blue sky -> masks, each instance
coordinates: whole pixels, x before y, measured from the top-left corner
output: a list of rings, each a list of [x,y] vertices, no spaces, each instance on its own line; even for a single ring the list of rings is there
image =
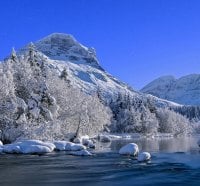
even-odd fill
[[[13,45],[17,49],[31,41],[35,41],[53,32],[62,32],[72,34],[82,44],[96,48],[97,54],[101,64],[109,72],[137,89],[141,88],[153,79],[163,75],[173,75],[178,77],[192,73],[199,73],[200,69],[200,1],[196,0],[1,0],[0,5],[0,60],[9,54]]]

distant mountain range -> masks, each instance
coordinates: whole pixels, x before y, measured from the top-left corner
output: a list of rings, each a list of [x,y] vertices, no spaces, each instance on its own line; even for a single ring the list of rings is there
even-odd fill
[[[200,105],[200,74],[192,74],[190,75],[184,76],[178,79],[172,76],[164,76],[157,79],[151,82],[141,89],[141,92],[150,94],[156,96],[160,98],[179,103],[179,104],[188,105]]]

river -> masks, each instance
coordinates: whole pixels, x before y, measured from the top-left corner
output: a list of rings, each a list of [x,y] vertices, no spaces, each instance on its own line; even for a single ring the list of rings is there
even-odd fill
[[[197,145],[197,141],[200,137],[198,136],[190,136],[192,137],[170,138],[157,138],[151,139],[145,138],[135,139],[122,139],[114,140],[110,143],[98,143],[96,149],[92,151],[95,156],[87,157],[80,157],[68,155],[67,152],[55,152],[43,155],[0,155],[0,186],[26,186],[30,185],[51,186],[71,186],[69,185],[82,186],[84,185],[89,186],[104,186],[121,185],[125,186],[134,185],[194,185],[200,185],[200,149]],[[133,157],[120,156],[117,151],[124,145],[131,142],[134,142],[138,144],[141,151],[147,151],[151,153],[152,157],[151,161],[147,163],[140,163]]]

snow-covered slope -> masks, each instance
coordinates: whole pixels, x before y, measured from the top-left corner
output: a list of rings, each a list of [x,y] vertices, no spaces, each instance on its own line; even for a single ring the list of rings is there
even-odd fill
[[[161,77],[153,81],[140,90],[145,93],[148,93],[161,98],[172,101],[182,104],[187,105],[200,105],[200,74],[191,74],[177,79],[172,76],[167,76]]]
[[[40,40],[33,43],[38,55],[46,56],[46,61],[48,61],[49,67],[55,69],[61,73],[65,68],[72,84],[76,86],[89,93],[97,92],[97,89],[104,92],[107,95],[113,94],[117,95],[119,91],[120,92],[130,92],[130,90],[133,95],[135,91],[129,87],[129,86],[122,82],[118,80],[106,72],[99,64],[96,54],[95,50],[93,48],[89,48],[84,46],[74,39],[71,35],[59,33],[54,33]],[[20,50],[18,54],[21,55],[26,53],[29,49],[29,44],[27,46]]]
[[[33,43],[38,54],[39,55],[45,55],[48,63],[50,67],[55,69],[61,73],[65,67],[70,80],[73,85],[80,88],[88,93],[93,93],[100,90],[104,98],[108,99],[112,97],[117,97],[119,93],[126,94],[130,94],[134,97],[144,100],[150,98],[155,101],[158,105],[165,106],[177,106],[178,104],[159,99],[153,96],[149,95],[145,95],[141,93],[134,90],[126,84],[119,80],[114,77],[108,73],[101,67],[96,55],[95,49],[84,46],[74,39],[74,37],[70,35],[61,33],[54,33],[40,40]],[[25,54],[29,48],[29,44],[26,47],[20,50],[19,54]]]

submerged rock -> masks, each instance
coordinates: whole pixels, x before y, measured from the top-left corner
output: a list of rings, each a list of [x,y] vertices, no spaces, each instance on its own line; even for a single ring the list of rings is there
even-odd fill
[[[130,155],[135,156],[139,153],[139,149],[137,144],[133,143],[130,143],[124,146],[119,150],[119,154],[124,155]]]

